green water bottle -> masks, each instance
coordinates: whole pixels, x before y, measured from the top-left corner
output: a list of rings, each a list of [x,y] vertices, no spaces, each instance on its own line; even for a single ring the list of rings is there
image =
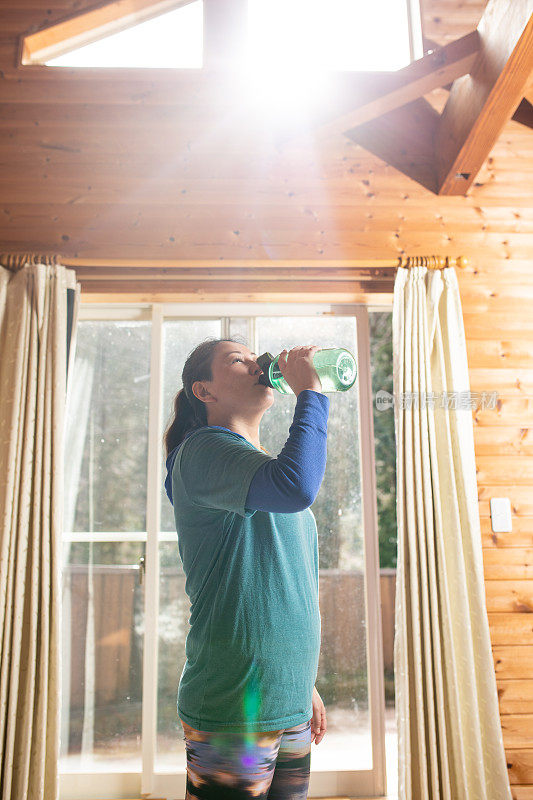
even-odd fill
[[[357,368],[356,361],[351,352],[343,348],[317,350],[313,356],[313,364],[321,382],[323,393],[331,392],[346,391],[354,385],[357,375]],[[270,352],[266,352],[256,359],[263,372],[259,379],[259,383],[271,387],[284,394],[295,394],[283,376],[278,364],[279,355],[275,357]]]

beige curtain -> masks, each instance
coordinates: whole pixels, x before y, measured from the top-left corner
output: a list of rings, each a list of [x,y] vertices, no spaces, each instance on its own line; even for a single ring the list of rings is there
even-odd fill
[[[487,618],[476,477],[470,387],[460,297],[455,269],[429,269],[425,266],[398,269],[395,283],[393,313],[394,400],[397,460],[398,553],[396,595],[396,633],[394,651],[398,745],[398,793],[401,800],[511,800],[500,721],[495,673]]]
[[[0,255],[0,460],[2,480],[0,484],[0,741],[1,800],[56,800],[58,793],[58,766],[60,719],[60,564],[63,503],[63,441],[68,361],[72,362],[80,289],[73,270],[31,254],[10,257]]]

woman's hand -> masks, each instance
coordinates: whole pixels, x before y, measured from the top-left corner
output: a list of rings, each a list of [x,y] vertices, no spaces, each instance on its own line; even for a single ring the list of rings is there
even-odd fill
[[[280,354],[278,360],[278,366],[283,376],[296,396],[304,389],[311,389],[322,393],[322,388],[321,381],[314,367],[313,358],[315,353],[319,348],[316,346],[298,346],[293,348],[288,352],[285,348]]]
[[[321,741],[327,729],[326,716],[326,712],[324,704],[315,686],[313,689],[312,703],[313,709],[313,716],[311,720],[311,729],[312,733],[311,744],[314,739],[316,746]]]

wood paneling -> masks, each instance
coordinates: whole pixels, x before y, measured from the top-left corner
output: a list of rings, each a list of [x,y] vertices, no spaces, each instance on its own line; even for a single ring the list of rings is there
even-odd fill
[[[470,260],[466,269],[457,271],[462,301],[472,391],[498,391],[496,407],[473,410],[486,599],[509,772],[514,800],[533,800],[533,581],[532,572],[533,532],[533,363],[533,198],[533,141],[530,128],[510,120],[466,197],[437,197],[347,139],[315,140],[294,111],[289,122],[274,124],[276,114],[265,103],[247,106],[241,93],[214,75],[177,76],[167,70],[77,70],[15,66],[18,34],[94,4],[91,0],[6,0],[0,13],[0,249],[59,253],[80,272],[84,300],[125,299],[155,300],[216,298],[221,285],[234,299],[351,299],[391,303],[391,269],[350,268],[350,262],[421,254],[464,255]],[[484,0],[424,0],[424,33],[430,39],[443,45],[475,29],[485,6]],[[507,495],[512,504],[513,532],[494,534],[490,526],[489,499]],[[425,97],[440,112],[448,95],[440,88]],[[102,267],[110,275],[115,283],[105,282]]]

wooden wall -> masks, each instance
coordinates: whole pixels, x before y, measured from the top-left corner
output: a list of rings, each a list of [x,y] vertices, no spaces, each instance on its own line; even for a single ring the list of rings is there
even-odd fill
[[[505,744],[514,799],[533,800],[533,364],[533,214],[533,139],[529,129],[510,121],[466,197],[436,197],[343,137],[322,143],[307,135],[281,144],[241,102],[208,82],[205,86],[145,71],[76,75],[74,71],[15,67],[18,33],[91,4],[82,0],[4,0],[0,15],[0,249],[61,253],[80,275],[84,301],[105,299],[200,299],[225,295],[232,299],[390,299],[392,272],[350,268],[350,261],[422,254],[465,255],[471,264],[458,274],[462,296],[472,390],[499,391],[498,408],[475,411],[474,422],[487,603]],[[448,42],[475,28],[486,4],[481,0],[426,0],[424,10],[425,35],[438,43]],[[509,496],[513,511],[513,533],[491,533],[489,497]],[[446,100],[445,90],[427,97],[439,109]],[[261,262],[261,272],[237,266],[248,260]],[[317,269],[300,273],[293,263]],[[200,261],[205,273],[189,272]],[[118,269],[109,283],[109,266]]]

